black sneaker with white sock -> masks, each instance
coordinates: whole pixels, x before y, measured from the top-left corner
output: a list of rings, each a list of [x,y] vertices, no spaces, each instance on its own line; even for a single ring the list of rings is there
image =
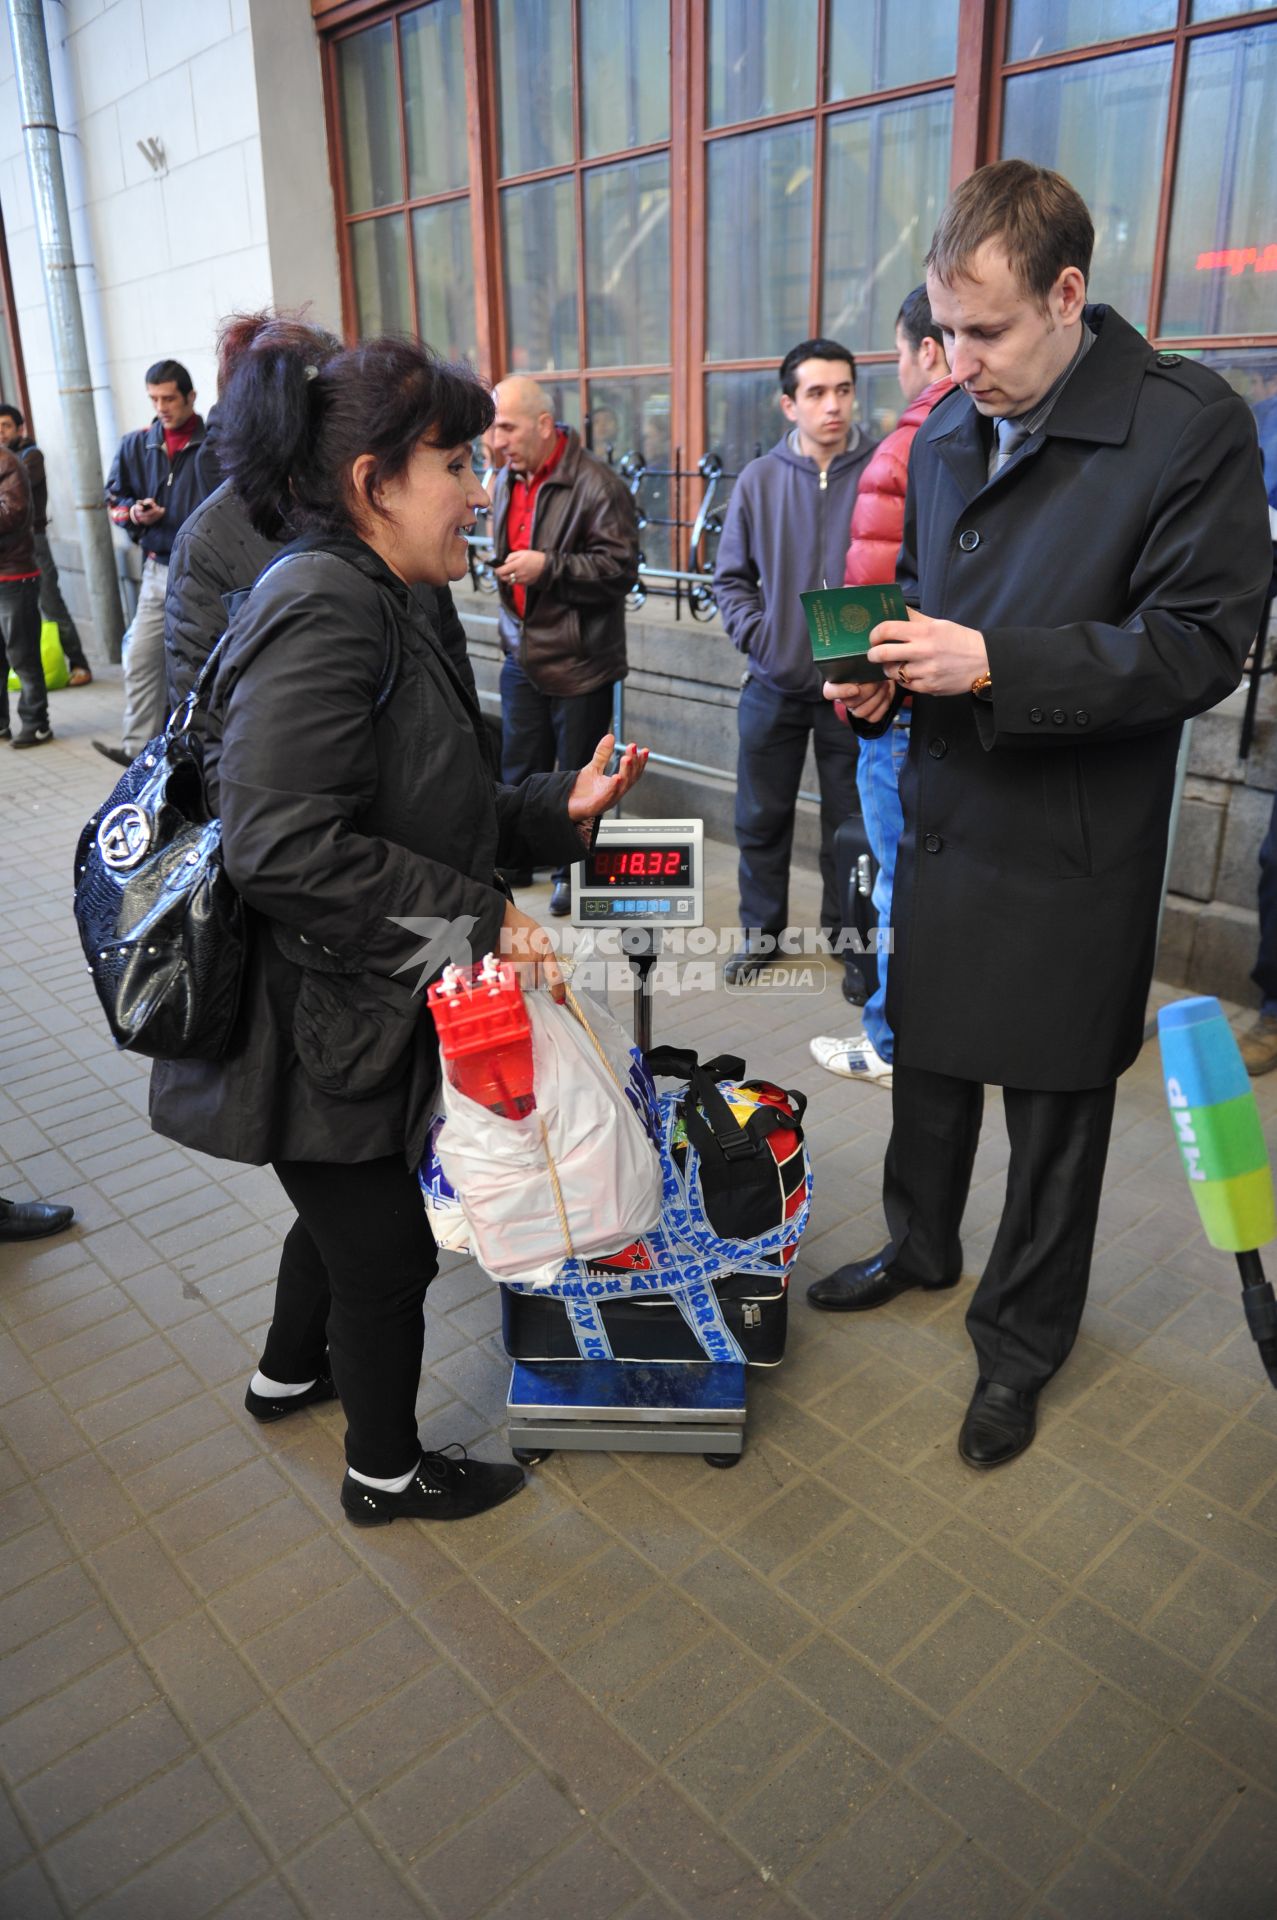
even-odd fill
[[[365,1527],[385,1525],[400,1517],[444,1521],[471,1517],[495,1507],[519,1491],[526,1479],[520,1467],[470,1459],[460,1446],[454,1455],[451,1449],[446,1452],[424,1452],[410,1482],[400,1493],[371,1487],[347,1472],[340,1492],[343,1509],[353,1524]]]

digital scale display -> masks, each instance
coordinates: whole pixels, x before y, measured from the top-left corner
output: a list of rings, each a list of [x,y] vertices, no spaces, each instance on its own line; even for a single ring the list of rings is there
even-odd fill
[[[691,885],[691,851],[689,843],[678,845],[649,845],[631,848],[597,845],[584,862],[583,886],[590,889],[616,887],[663,891],[671,887],[686,888]]]
[[[698,927],[703,923],[704,903],[703,858],[703,826],[700,820],[624,818],[601,821],[590,853],[572,867],[571,917],[576,925],[598,927],[610,923],[624,927]]]

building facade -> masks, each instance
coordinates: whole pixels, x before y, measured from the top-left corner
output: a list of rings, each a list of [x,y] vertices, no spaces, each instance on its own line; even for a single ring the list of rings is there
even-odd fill
[[[172,354],[190,365],[204,407],[214,398],[214,331],[221,315],[266,304],[301,306],[348,335],[405,328],[496,377],[515,369],[536,373],[595,446],[646,465],[644,558],[652,569],[688,566],[704,454],[731,474],[780,432],[775,368],[789,344],[823,331],[856,351],[861,416],[876,433],[895,420],[894,312],[919,279],[935,219],[951,185],[986,160],[1013,153],[1061,169],[1084,193],[1098,226],[1091,296],[1116,306],[1156,344],[1202,356],[1255,404],[1277,393],[1277,194],[1270,175],[1277,110],[1277,9],[1222,0],[45,0],[105,472],[119,432],[145,420],[142,374],[150,360]],[[1198,725],[1168,926],[1168,965],[1230,990],[1253,935],[1253,857],[1277,773],[1266,697],[1251,757],[1240,761],[1231,706]],[[738,665],[714,622],[674,630],[655,594],[635,621],[630,713],[671,756],[669,797],[725,819]],[[0,380],[26,411],[48,457],[55,547],[74,599],[78,558],[40,261],[7,42],[0,45]],[[476,593],[468,614],[482,676],[492,681],[490,603]]]

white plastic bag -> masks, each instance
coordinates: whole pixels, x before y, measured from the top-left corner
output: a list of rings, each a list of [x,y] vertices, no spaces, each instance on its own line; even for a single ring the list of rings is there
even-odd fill
[[[660,1215],[663,1189],[660,1158],[643,1117],[648,1091],[624,1032],[608,1010],[583,995],[560,1007],[541,994],[526,996],[532,1032],[536,1108],[522,1119],[507,1119],[470,1100],[443,1078],[444,1123],[437,1136],[438,1161],[469,1223],[471,1247],[482,1266],[494,1279],[548,1285],[568,1258],[586,1258],[622,1247],[654,1226]]]

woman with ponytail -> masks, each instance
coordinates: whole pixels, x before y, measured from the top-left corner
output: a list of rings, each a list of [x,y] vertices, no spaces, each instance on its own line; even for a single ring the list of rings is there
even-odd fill
[[[437,1260],[415,1176],[439,1080],[437,1051],[421,990],[464,946],[478,958],[509,935],[552,967],[545,931],[516,909],[493,877],[497,868],[580,858],[598,816],[638,779],[646,756],[629,749],[609,778],[610,735],[581,773],[539,775],[512,789],[494,782],[475,696],[413,595],[423,585],[442,593],[467,570],[466,531],[486,497],[471,467],[471,443],[492,423],[492,400],[471,369],[446,365],[419,343],[388,337],[309,361],[274,352],[258,359],[252,449],[237,439],[238,403],[228,408],[230,484],[260,529],[273,509],[294,537],[235,612],[210,699],[204,762],[211,806],[221,817],[226,870],[250,910],[250,961],[236,1042],[226,1060],[156,1062],[150,1112],[156,1131],[215,1156],[273,1166],[298,1215],[282,1246],[273,1322],[245,1404],[260,1421],[340,1396],[347,1423],[343,1509],[358,1524],[467,1517],[508,1497],[523,1483],[519,1468],[421,1448],[414,1416],[423,1348],[423,1300]],[[234,399],[244,363],[227,386]]]

